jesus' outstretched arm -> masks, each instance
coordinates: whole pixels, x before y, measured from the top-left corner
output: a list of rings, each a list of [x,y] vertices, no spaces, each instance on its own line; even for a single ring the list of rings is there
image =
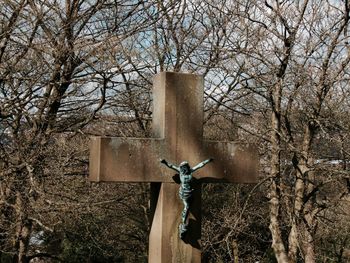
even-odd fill
[[[198,164],[192,168],[192,170],[193,172],[203,167],[210,162],[214,160],[211,158],[209,159],[208,159]]]
[[[176,166],[170,163],[168,163],[164,158],[163,160],[162,158],[161,163],[165,165],[169,168],[174,170],[178,172],[180,172],[180,171],[179,167]]]

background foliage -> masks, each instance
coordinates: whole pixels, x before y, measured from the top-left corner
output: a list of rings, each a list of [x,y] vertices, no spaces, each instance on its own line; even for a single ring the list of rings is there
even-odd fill
[[[349,161],[350,107],[349,70],[350,55],[349,36],[349,1],[287,1],[171,0],[167,1],[71,0],[0,0],[0,262],[11,262],[147,262],[149,223],[149,186],[145,184],[88,184],[88,137],[92,135],[150,137],[152,113],[151,88],[153,75],[161,71],[179,71],[203,75],[205,80],[205,138],[256,143],[261,159],[260,182],[257,186],[203,185],[203,262],[346,262],[350,260],[349,194],[350,190]]]

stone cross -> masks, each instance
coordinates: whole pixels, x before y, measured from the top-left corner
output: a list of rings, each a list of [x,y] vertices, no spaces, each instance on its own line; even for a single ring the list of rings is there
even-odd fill
[[[153,88],[153,138],[93,137],[91,141],[90,160],[90,180],[97,182],[151,182],[151,202],[152,222],[149,240],[149,263],[161,263],[176,262],[187,263],[191,262],[196,263],[201,261],[200,239],[201,235],[201,193],[200,182],[254,183],[257,179],[258,167],[257,152],[250,148],[246,148],[232,142],[203,140],[203,77],[197,75],[168,72],[162,72],[155,76]],[[177,164],[187,160],[191,166],[211,157],[215,160],[194,175],[198,184],[194,189],[189,218],[189,229],[184,240],[179,239],[178,226],[181,221],[182,204],[178,196],[178,186],[173,179],[174,172],[160,164],[160,159],[165,159]]]

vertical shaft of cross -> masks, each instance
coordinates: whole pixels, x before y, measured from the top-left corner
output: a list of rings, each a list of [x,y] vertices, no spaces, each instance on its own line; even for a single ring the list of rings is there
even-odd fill
[[[165,72],[157,75],[154,80],[153,99],[153,126],[154,136],[164,138],[167,148],[166,156],[161,156],[176,163],[186,160],[192,163],[198,163],[200,159],[199,153],[202,147],[203,119],[203,78],[195,75]],[[157,200],[151,206],[151,210],[155,210],[150,234],[149,263],[162,262],[160,263],[176,262],[200,262],[201,258],[200,245],[201,217],[200,219],[201,204],[200,206],[201,198],[200,187],[196,187],[193,196],[189,218],[190,230],[184,240],[179,239],[178,226],[181,221],[181,212],[184,206],[179,199],[178,192],[178,185],[171,183],[162,183],[161,187],[154,186],[150,189],[157,189],[153,191],[151,200]]]
[[[153,129],[154,137],[164,138],[169,152],[169,157],[175,158],[171,160],[178,163],[184,160],[195,163],[200,161],[198,154],[202,149],[203,121],[203,80],[202,76],[190,74],[184,74],[167,72],[163,72],[155,76],[153,90]]]

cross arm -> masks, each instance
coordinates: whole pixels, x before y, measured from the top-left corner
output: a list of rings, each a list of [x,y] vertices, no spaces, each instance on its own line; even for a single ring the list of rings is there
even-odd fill
[[[256,183],[258,179],[258,167],[259,169],[258,153],[254,146],[247,146],[233,142],[211,141],[203,141],[203,157],[208,156],[214,156],[214,161],[199,172],[199,176],[195,176],[201,178],[201,182],[215,182],[242,183]]]
[[[89,180],[97,182],[103,181],[106,182],[173,182],[172,177],[170,176],[161,176],[164,175],[174,175],[165,168],[162,168],[159,162],[160,157],[167,156],[166,148],[162,139],[146,138],[131,138],[109,137],[92,137],[90,144],[90,155]]]

